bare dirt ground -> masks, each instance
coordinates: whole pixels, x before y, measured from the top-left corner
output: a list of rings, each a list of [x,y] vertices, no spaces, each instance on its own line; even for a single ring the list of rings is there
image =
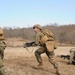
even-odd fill
[[[46,55],[44,54],[42,54],[43,63],[44,63],[43,69],[35,69],[34,66],[36,66],[38,64],[35,57],[34,53],[37,48],[35,47],[31,48],[33,47],[27,48],[31,51],[34,50],[32,51],[34,52],[30,53],[24,48],[20,47],[12,47],[14,48],[10,47],[7,47],[5,51],[5,53],[4,62],[5,68],[6,66],[9,71],[10,75],[56,75],[55,72],[54,68],[53,67],[48,61],[48,59]],[[59,64],[59,68],[61,75],[75,75],[75,66],[73,65],[69,65],[67,64],[68,60],[66,59],[64,60],[58,57],[56,57],[57,55],[66,54],[64,55],[69,54],[70,49],[75,47],[58,47],[55,51],[55,58],[54,56],[55,61]]]

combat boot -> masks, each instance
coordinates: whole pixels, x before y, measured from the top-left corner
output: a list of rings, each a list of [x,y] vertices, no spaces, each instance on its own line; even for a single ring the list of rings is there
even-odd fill
[[[39,64],[35,67],[39,69],[43,68],[43,63],[39,63]]]
[[[59,75],[60,75],[59,70],[60,69],[56,68],[56,74]]]

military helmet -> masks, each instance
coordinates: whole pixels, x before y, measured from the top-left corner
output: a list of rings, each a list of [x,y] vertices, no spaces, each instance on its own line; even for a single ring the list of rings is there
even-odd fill
[[[4,35],[3,30],[0,26],[0,40],[4,40]]]
[[[37,28],[42,29],[41,25],[37,24],[36,23],[33,27],[33,29]]]

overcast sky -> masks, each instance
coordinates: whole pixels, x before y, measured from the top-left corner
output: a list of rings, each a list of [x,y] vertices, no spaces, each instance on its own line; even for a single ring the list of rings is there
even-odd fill
[[[69,24],[69,23],[71,24],[75,24],[75,0],[0,0],[0,26],[3,27],[24,27],[33,26],[34,24],[38,24],[36,23],[43,25],[41,26],[52,23],[65,24]]]

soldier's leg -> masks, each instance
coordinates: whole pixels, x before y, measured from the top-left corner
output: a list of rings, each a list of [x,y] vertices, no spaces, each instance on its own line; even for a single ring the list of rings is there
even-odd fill
[[[3,58],[4,52],[1,47],[0,49],[0,75],[8,75],[7,70],[4,66],[3,62]],[[3,51],[3,52],[2,53],[2,51]]]
[[[7,70],[4,66],[3,61],[4,60],[0,59],[0,75],[8,75]]]
[[[58,64],[54,61],[53,56],[54,58],[54,52],[46,52],[47,55],[49,59],[49,62],[55,67],[53,68],[58,68]]]
[[[41,47],[35,51],[35,56],[39,64],[39,66],[42,65],[42,61],[41,54],[45,52],[44,48],[42,47]]]
[[[9,74],[6,68],[4,67],[0,67],[0,75],[9,75]]]
[[[58,64],[54,61],[53,56],[54,58],[54,52],[52,52],[48,53],[50,52],[46,53],[49,59],[49,62],[53,65],[56,70],[56,74],[59,75],[60,75],[58,67]]]
[[[45,45],[46,45],[46,55],[48,56],[49,60],[50,63],[53,64],[54,68],[57,68],[58,66],[56,62],[55,63],[53,59],[54,55],[54,42],[52,41],[47,41]]]
[[[3,61],[4,57],[4,50],[2,50],[1,53],[1,58]]]
[[[53,65],[56,70],[57,75],[60,75],[59,72],[58,68],[58,64],[55,62],[53,58],[54,58],[54,42],[52,41],[48,42],[50,41],[46,42],[46,55],[48,56],[49,60],[49,62]]]

